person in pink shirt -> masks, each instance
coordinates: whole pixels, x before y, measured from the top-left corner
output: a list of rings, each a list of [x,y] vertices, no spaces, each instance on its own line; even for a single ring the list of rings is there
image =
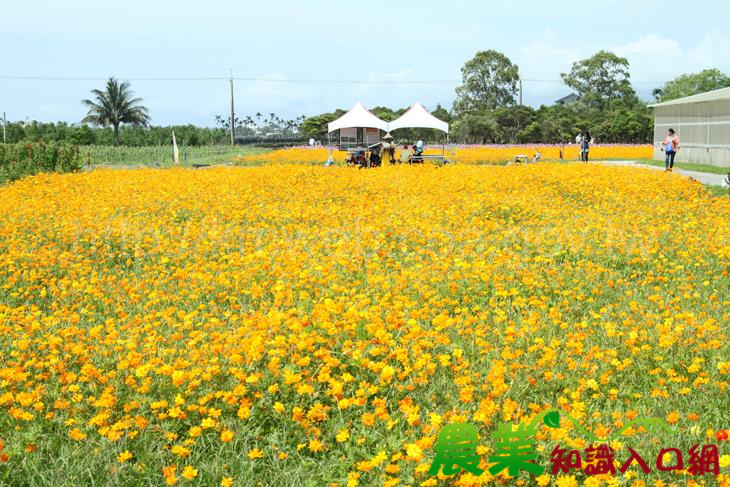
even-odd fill
[[[671,172],[673,168],[675,157],[679,149],[679,139],[675,132],[674,128],[669,128],[667,137],[663,140],[663,149],[665,152],[665,171]]]

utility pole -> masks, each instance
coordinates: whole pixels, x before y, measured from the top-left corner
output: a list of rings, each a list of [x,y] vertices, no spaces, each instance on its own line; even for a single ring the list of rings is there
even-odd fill
[[[230,108],[230,139],[231,145],[235,145],[234,134],[235,124],[234,119],[235,121],[234,108],[234,92],[233,81],[232,70],[231,68],[230,87],[231,91],[230,100],[231,105]]]
[[[4,111],[3,114],[3,143],[6,143],[6,115]]]
[[[522,106],[523,104],[523,82],[521,78],[519,80],[519,105]]]

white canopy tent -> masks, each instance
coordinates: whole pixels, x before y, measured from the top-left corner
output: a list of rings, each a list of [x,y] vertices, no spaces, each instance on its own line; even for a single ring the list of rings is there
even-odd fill
[[[328,124],[329,152],[328,165],[333,163],[332,156],[332,148],[331,133],[340,130],[340,147],[346,146],[352,144],[357,146],[357,129],[363,129],[363,142],[367,146],[374,142],[380,142],[380,130],[388,132],[388,123],[380,119],[358,102],[352,109],[336,120]]]
[[[436,129],[444,132],[448,134],[449,130],[449,126],[447,122],[442,121],[434,116],[419,103],[415,103],[412,107],[396,120],[388,124],[388,130],[391,131],[403,128],[421,128]]]
[[[424,107],[417,102],[399,118],[389,123],[389,130],[392,131],[403,128],[416,128],[435,129],[446,133],[446,140],[443,146],[443,152],[442,156],[423,156],[423,158],[440,157],[444,162],[446,159],[446,147],[448,143],[449,124],[435,117]]]
[[[435,117],[424,107],[420,103],[416,103],[412,106],[399,118],[389,123],[379,118],[358,102],[352,109],[336,120],[328,124],[329,144],[330,151],[327,165],[332,164],[332,146],[331,133],[340,130],[340,147],[358,143],[357,130],[363,128],[363,142],[367,147],[373,142],[380,143],[380,131],[389,132],[403,128],[416,128],[435,129],[446,133],[446,143],[444,147],[444,154],[448,143],[449,124]]]
[[[328,133],[345,128],[375,128],[388,132],[388,123],[380,119],[358,102],[351,110],[338,119],[328,124]]]

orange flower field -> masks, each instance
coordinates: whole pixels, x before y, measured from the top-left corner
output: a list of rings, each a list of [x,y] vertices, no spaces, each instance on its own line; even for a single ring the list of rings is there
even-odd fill
[[[579,160],[579,151],[577,146],[535,145],[512,146],[508,145],[478,146],[458,146],[447,146],[446,155],[448,159],[456,163],[479,164],[496,164],[511,161],[518,155],[526,155],[532,158],[538,150],[542,155],[543,160],[560,160],[562,150],[564,160]],[[316,148],[297,148],[281,149],[269,152],[238,157],[235,161],[241,165],[276,164],[290,164],[294,163],[311,164],[320,164],[326,161],[329,155],[328,149],[320,147]],[[597,145],[591,148],[590,157],[594,160],[608,160],[612,159],[627,160],[652,159],[653,155],[653,149],[651,145]],[[347,157],[347,151],[333,151],[333,160],[337,163],[343,163]],[[426,154],[442,154],[445,150],[441,147],[433,147],[426,150]],[[400,160],[401,149],[395,155]]]
[[[299,164],[203,169],[100,170],[76,174],[41,174],[0,188],[0,484],[7,485],[424,485],[730,485],[730,345],[730,200],[678,175],[636,168],[573,164],[400,166],[368,170],[305,165],[326,159],[326,150],[296,149],[265,154],[266,159]],[[547,408],[561,408],[598,436],[616,432],[635,418],[661,417],[676,433],[631,427],[612,443],[620,466],[634,448],[655,471],[645,476],[636,465],[624,474],[586,477],[585,472],[518,476],[462,473],[448,479],[428,475],[438,431],[448,423],[469,422],[478,427],[481,468],[486,470],[497,443],[491,436],[500,422],[528,421]],[[687,472],[657,472],[654,463],[660,449],[675,447],[686,453],[694,444],[716,444],[720,452],[720,476],[692,476]],[[562,420],[555,430],[543,426],[537,436],[538,465],[549,466],[553,447],[585,449],[590,445],[571,422]],[[514,151],[486,148],[462,149],[460,159],[470,162],[510,159]],[[650,147],[615,148],[600,157],[644,158]]]

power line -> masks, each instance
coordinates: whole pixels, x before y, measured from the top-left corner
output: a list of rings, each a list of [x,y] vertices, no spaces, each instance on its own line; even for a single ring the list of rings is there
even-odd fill
[[[252,82],[291,83],[334,84],[446,84],[461,83],[461,80],[350,80],[303,79],[264,78],[230,77],[190,77],[168,78],[135,78],[117,77],[128,81],[143,82],[199,81],[228,81],[232,79],[235,81]],[[107,81],[108,78],[74,77],[42,76],[22,76],[0,75],[0,79],[7,80],[32,81],[89,81],[100,82]]]
[[[0,79],[11,80],[38,81],[107,81],[109,78],[77,77],[43,76],[26,76],[0,75]],[[230,78],[222,77],[193,77],[189,78],[122,78],[129,81],[214,81],[227,80]]]
[[[231,80],[245,82],[278,83],[315,84],[395,85],[404,84],[408,85],[425,84],[461,84],[464,80],[362,80],[344,79],[338,80],[316,79],[255,78],[247,77],[186,77],[164,78],[128,78],[118,77],[127,81],[142,82],[174,82],[227,81]],[[87,81],[100,82],[107,81],[107,78],[79,77],[0,75],[0,80],[37,81]],[[551,83],[564,84],[563,80],[557,79],[520,78],[525,82]],[[631,81],[635,85],[662,85],[666,81]]]

